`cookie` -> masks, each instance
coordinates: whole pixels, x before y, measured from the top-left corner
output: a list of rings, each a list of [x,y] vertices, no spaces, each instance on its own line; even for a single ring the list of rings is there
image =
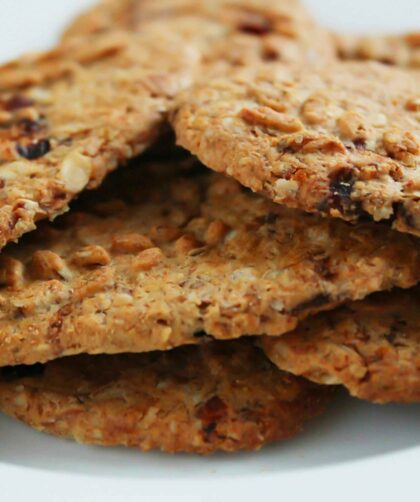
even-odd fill
[[[220,450],[230,452],[241,450],[255,450],[270,442],[287,439],[300,432],[306,422],[323,412],[332,395],[329,390],[280,371],[251,343],[238,341],[234,342],[214,342],[198,347],[182,347],[173,351],[142,354],[103,356],[79,356],[58,360],[42,365],[5,368],[0,371],[0,410],[26,423],[35,429],[63,437],[69,437],[81,443],[109,446],[123,445],[144,450],[159,449],[168,452],[186,452],[208,454]]]
[[[276,0],[269,2],[262,0],[162,0],[158,2],[154,0],[105,0],[80,16],[68,29],[64,35],[64,40],[85,34],[100,33],[117,28],[140,32],[145,29],[163,23],[170,29],[176,31],[188,41],[201,48],[204,63],[208,66],[220,66],[219,71],[227,70],[232,66],[268,61],[296,62],[298,60],[310,64],[335,58],[335,48],[333,39],[329,33],[317,24],[301,3],[296,0]],[[228,63],[227,69],[223,63]]]
[[[321,314],[305,321],[292,333],[276,339],[266,337],[261,343],[268,356],[278,367],[322,384],[341,384],[347,387],[351,394],[359,398],[379,403],[394,402],[420,402],[420,288],[409,291],[399,291],[377,294],[363,301],[352,303],[327,314]]]
[[[420,235],[419,175],[420,171],[419,81],[415,73],[374,63],[340,63],[310,72],[306,68],[277,65],[239,71],[235,76],[218,78],[180,94],[173,120],[178,143],[196,155],[208,167],[233,177],[254,191],[266,195],[277,203],[354,222],[366,219],[384,222],[400,231]]]
[[[37,221],[44,218],[53,218],[67,210],[69,201],[85,189],[98,186],[106,174],[128,159],[142,152],[159,134],[166,115],[173,102],[173,96],[182,87],[188,85],[196,57],[196,51],[174,35],[159,32],[140,35],[111,32],[94,39],[73,41],[41,55],[24,57],[0,68],[0,247],[33,229]]]
[[[236,338],[245,335],[278,335],[294,329],[299,320],[314,312],[332,308],[348,299],[359,299],[372,292],[394,286],[411,287],[420,279],[420,247],[417,239],[369,224],[353,227],[339,220],[322,218],[283,207],[249,191],[233,180],[199,167],[195,168],[181,161],[171,164],[150,165],[148,174],[143,160],[139,166],[128,167],[113,174],[99,192],[86,194],[69,214],[41,227],[18,244],[7,248],[0,259],[0,366],[42,362],[62,356],[83,353],[112,353],[160,350],[203,341],[203,332],[218,339]]]
[[[420,68],[420,32],[414,32],[402,35],[362,36],[335,35],[336,44],[339,57],[345,60],[373,60],[381,62],[385,64],[413,68]]]

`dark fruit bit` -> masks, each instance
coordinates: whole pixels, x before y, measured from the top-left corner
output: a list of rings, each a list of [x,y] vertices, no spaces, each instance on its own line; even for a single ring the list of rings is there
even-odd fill
[[[22,119],[18,124],[24,133],[29,134],[33,134],[40,131],[41,127],[41,125],[38,121],[34,121],[29,119]]]
[[[214,432],[216,428],[217,424],[215,422],[211,422],[211,423],[207,425],[204,427],[203,428],[204,433],[209,435],[210,434]]]
[[[34,160],[39,158],[45,155],[49,152],[51,148],[50,141],[47,139],[42,139],[27,145],[18,144],[16,148],[19,155],[29,160]]]
[[[272,24],[270,20],[260,15],[254,14],[248,16],[239,24],[238,29],[242,32],[252,35],[260,36],[268,34],[272,31]]]
[[[7,381],[12,381],[18,379],[37,376],[42,376],[46,367],[40,363],[32,365],[22,365],[11,367],[6,367],[1,369],[1,378]]]
[[[309,309],[318,308],[323,306],[331,302],[331,298],[328,294],[324,294],[322,293],[315,296],[311,299],[300,304],[294,308],[293,313],[298,313],[303,312]]]
[[[336,209],[340,210],[342,212],[351,208],[352,203],[351,196],[354,183],[353,174],[351,170],[346,168],[344,168],[335,172],[331,177],[330,185],[331,201],[331,206]]]
[[[197,413],[197,417],[205,422],[206,425],[210,425],[211,423],[216,422],[222,418],[226,414],[227,408],[226,404],[217,396],[214,396],[205,403],[200,407]]]
[[[31,99],[22,95],[15,95],[10,98],[10,99],[6,101],[4,105],[4,109],[8,111],[12,111],[23,108],[26,108],[34,105],[34,101]]]

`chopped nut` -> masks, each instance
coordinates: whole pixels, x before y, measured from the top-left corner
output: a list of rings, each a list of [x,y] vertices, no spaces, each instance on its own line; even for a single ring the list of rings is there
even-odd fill
[[[147,236],[137,233],[132,233],[128,234],[122,234],[114,236],[112,240],[112,250],[114,253],[129,254],[133,254],[153,247],[153,243]]]
[[[16,289],[21,288],[23,284],[24,267],[23,263],[13,258],[6,256],[2,256],[0,259],[0,286],[4,286],[9,287]]]
[[[417,98],[410,98],[406,103],[406,109],[410,111],[417,112],[419,112],[420,110],[420,97],[415,97]]]
[[[211,222],[208,227],[205,234],[205,242],[210,245],[215,245],[223,240],[223,239],[230,229],[230,227],[226,225],[223,221],[219,220],[214,220],[216,221]]]
[[[328,118],[326,111],[328,104],[326,98],[321,96],[312,96],[306,100],[302,107],[302,115],[305,120],[308,124],[321,124],[325,122]]]
[[[103,266],[107,265],[112,261],[108,253],[102,246],[94,245],[89,245],[75,252],[72,257],[72,262],[76,265],[84,267],[89,266]]]
[[[150,270],[161,263],[164,257],[163,253],[160,249],[155,247],[156,248],[151,248],[143,251],[136,257],[135,264],[135,268],[138,270],[145,271]]]
[[[241,118],[247,122],[253,124],[276,129],[282,132],[296,132],[303,129],[303,125],[298,118],[292,116],[287,114],[278,112],[270,108],[263,106],[255,108],[244,108],[240,113]]]
[[[160,225],[158,226],[153,226],[151,229],[150,234],[153,241],[160,244],[167,242],[171,242],[177,239],[181,234],[180,229],[176,227],[168,225]]]
[[[200,248],[202,245],[194,236],[189,234],[188,236],[187,234],[182,236],[176,241],[175,245],[175,249],[177,253],[182,254],[186,254],[193,250],[194,249]]]
[[[42,250],[34,252],[29,267],[31,272],[35,278],[42,280],[56,279],[58,276],[64,279],[71,279],[71,273],[68,269],[64,260],[55,253],[48,250]]]
[[[420,146],[416,138],[411,132],[398,130],[399,129],[393,129],[385,132],[383,136],[383,144],[388,154],[397,159],[402,160],[406,160],[407,154],[418,155],[420,152]]]
[[[73,152],[64,159],[61,169],[60,176],[66,188],[69,192],[76,193],[84,189],[89,182],[92,169],[92,162],[90,158],[77,152]]]
[[[347,111],[340,116],[337,120],[337,124],[339,128],[342,135],[347,139],[352,141],[359,140],[367,140],[367,129],[364,118],[360,114],[351,111]]]

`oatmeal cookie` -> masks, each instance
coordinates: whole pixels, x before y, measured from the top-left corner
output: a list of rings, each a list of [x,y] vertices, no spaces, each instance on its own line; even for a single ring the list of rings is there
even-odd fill
[[[278,205],[244,188],[235,181],[199,167],[151,164],[149,175],[144,160],[140,166],[117,170],[99,191],[86,194],[68,214],[28,235],[20,243],[7,247],[0,259],[0,365],[28,364],[80,353],[110,353],[161,350],[202,341],[204,332],[218,339],[236,338],[245,335],[279,335],[295,328],[299,320],[320,310],[333,308],[348,299],[360,299],[372,292],[397,286],[410,287],[420,280],[420,245],[416,238],[370,224],[354,227],[340,220],[322,218]]]
[[[361,36],[335,35],[336,44],[339,58],[346,60],[373,60],[381,62],[388,65],[394,65],[403,67],[420,68],[420,32],[414,32],[402,35],[393,35]]]
[[[322,413],[331,397],[331,390],[280,371],[251,343],[240,340],[235,342],[212,342],[203,346],[178,348],[172,351],[108,356],[79,356],[57,360],[43,365],[13,367],[0,370],[0,410],[26,423],[35,429],[63,437],[70,437],[81,443],[109,446],[123,445],[144,450],[159,449],[168,452],[187,452],[207,454],[220,450],[229,452],[258,449],[267,443],[289,438],[300,432],[307,421]]]
[[[206,165],[235,178],[248,187],[269,197],[277,203],[354,222],[366,219],[385,222],[400,231],[420,235],[420,91],[418,74],[377,63],[337,63],[320,70],[308,72],[307,68],[276,65],[238,71],[234,76],[217,78],[181,94],[173,117],[178,143],[193,153]]]
[[[268,2],[264,0],[159,0],[104,0],[89,11],[83,14],[69,27],[64,36],[65,40],[81,35],[104,32],[117,28],[140,32],[155,25],[163,24],[173,30],[201,49],[206,67],[215,65],[228,70],[231,65],[253,64],[260,61],[304,62],[310,64],[335,58],[335,47],[333,37],[317,23],[298,0],[275,0]],[[227,69],[223,63],[228,63]]]
[[[359,398],[380,403],[393,402],[420,402],[420,288],[409,291],[395,291],[391,293],[380,293],[359,302],[352,303],[335,311],[319,315],[303,322],[294,332],[277,339],[266,337],[261,344],[269,358],[282,369],[323,384],[341,384],[347,387],[351,394]]]
[[[69,42],[41,55],[24,57],[0,67],[0,248],[10,241],[15,241],[24,233],[34,229],[36,221],[45,218],[53,218],[67,210],[69,201],[86,188],[93,188],[100,184],[106,174],[128,159],[138,154],[151,144],[160,131],[175,94],[180,88],[189,84],[197,53],[177,37],[163,32],[136,34],[110,32],[92,40],[88,39]]]

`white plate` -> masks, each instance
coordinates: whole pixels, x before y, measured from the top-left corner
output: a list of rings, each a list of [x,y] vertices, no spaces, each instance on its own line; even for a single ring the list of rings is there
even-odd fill
[[[343,394],[329,414],[316,421],[303,435],[287,442],[266,448],[262,452],[233,455],[218,455],[208,458],[189,456],[172,456],[156,453],[143,454],[123,449],[105,449],[81,446],[37,433],[5,417],[0,417],[0,501],[58,501],[165,500],[184,501],[239,500],[324,501],[416,501],[420,498],[417,479],[420,463],[420,406],[375,406],[350,399]],[[0,0],[1,23],[0,38],[0,60],[6,60],[24,51],[41,49],[51,44],[71,15],[93,2],[89,0]],[[420,27],[420,0],[351,0],[308,0],[326,25],[348,31],[398,31]]]

